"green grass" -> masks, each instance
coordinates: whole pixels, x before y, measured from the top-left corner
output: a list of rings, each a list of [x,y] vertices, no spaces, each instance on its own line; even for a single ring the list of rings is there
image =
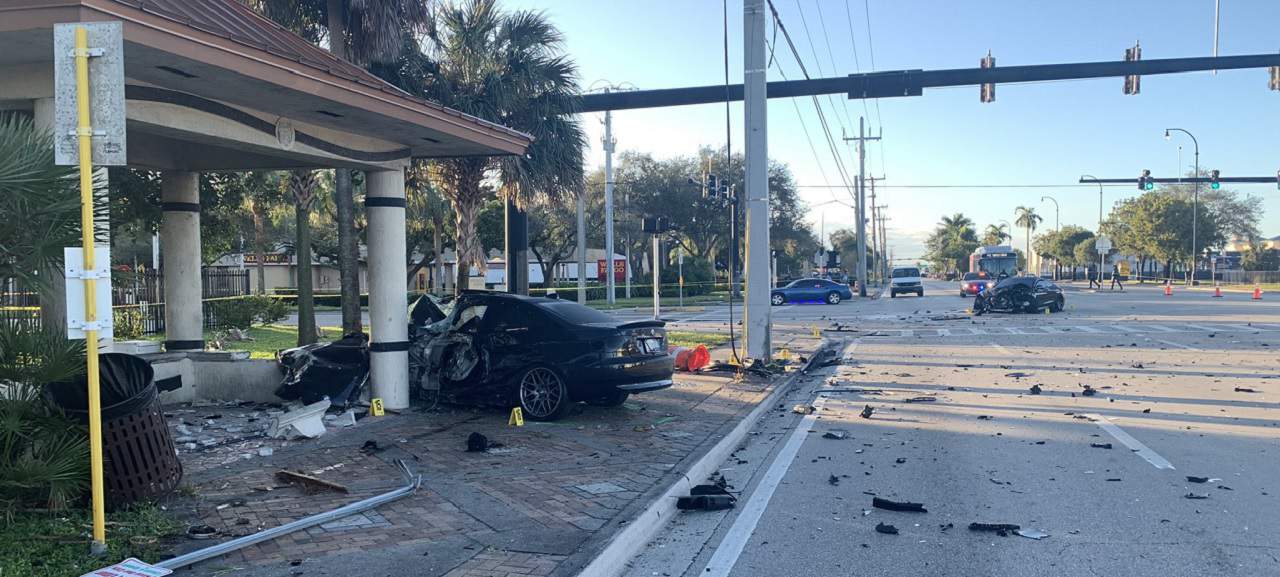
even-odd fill
[[[699,331],[667,331],[668,344],[672,346],[693,347],[699,344],[706,345],[709,349],[728,342],[729,338],[726,333]]]
[[[182,527],[156,505],[141,504],[124,511],[110,512],[107,516],[107,555],[92,558],[89,553],[90,516],[86,510],[72,510],[56,514],[44,513],[19,513],[7,523],[0,521],[0,577],[75,577],[133,556],[145,561],[157,561],[169,549],[164,540],[179,533]]]
[[[256,326],[249,329],[249,336],[254,339],[250,341],[224,341],[225,350],[234,351],[250,351],[250,358],[257,359],[274,359],[278,350],[290,348],[297,346],[297,326],[274,325]],[[322,341],[335,340],[341,336],[341,327],[320,327]],[[162,333],[144,336],[145,340],[152,340],[163,341],[166,336]],[[204,335],[206,342],[213,340],[213,332],[207,330]],[[0,577],[7,577],[1,573]]]
[[[629,299],[625,298],[616,298],[614,305],[609,305],[604,299],[587,301],[586,305],[601,310],[609,310],[625,308],[652,307],[652,297],[634,297]],[[695,296],[686,296],[683,300],[683,306],[697,306],[727,302],[727,293],[712,293]],[[661,307],[675,307],[681,305],[679,297],[661,297]]]

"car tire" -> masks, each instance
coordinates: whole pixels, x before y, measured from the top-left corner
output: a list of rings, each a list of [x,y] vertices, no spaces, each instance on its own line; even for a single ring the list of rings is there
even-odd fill
[[[837,305],[841,302],[841,297],[838,292],[832,291],[827,294],[826,299],[826,304]]]
[[[774,306],[780,306],[785,304],[786,300],[784,295],[775,293],[771,297],[771,304]]]
[[[891,298],[896,298],[897,293],[893,291],[891,291]]]
[[[1050,305],[1049,310],[1054,313],[1057,313],[1062,311],[1064,307],[1064,301],[1061,297],[1057,299]]]
[[[552,421],[557,420],[566,414],[573,403],[563,379],[557,372],[547,366],[535,365],[521,372],[515,381],[516,395],[524,417],[536,421]]]
[[[917,296],[922,298],[924,295],[924,291],[922,290],[918,291],[917,292]]]
[[[627,391],[615,388],[605,396],[587,401],[587,404],[599,407],[618,407],[623,405],[630,395]]]

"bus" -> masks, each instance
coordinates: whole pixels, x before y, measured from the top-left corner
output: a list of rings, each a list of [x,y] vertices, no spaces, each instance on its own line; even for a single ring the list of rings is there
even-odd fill
[[[979,247],[970,255],[969,272],[986,273],[989,278],[997,279],[1010,276],[1016,276],[1018,255],[1011,246],[1000,245],[1002,246],[985,246]]]

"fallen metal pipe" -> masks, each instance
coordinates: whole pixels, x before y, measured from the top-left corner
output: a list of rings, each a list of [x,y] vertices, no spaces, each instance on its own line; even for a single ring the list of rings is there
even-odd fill
[[[416,492],[422,481],[421,475],[415,475],[402,460],[396,460],[397,464],[404,474],[408,482],[405,486],[390,492],[346,505],[336,509],[301,519],[276,527],[182,555],[154,564],[167,569],[175,569],[229,553],[251,545],[267,541],[304,529],[329,522],[378,507]]]

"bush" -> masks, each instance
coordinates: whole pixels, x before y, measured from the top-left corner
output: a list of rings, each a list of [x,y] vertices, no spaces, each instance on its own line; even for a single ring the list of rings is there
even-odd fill
[[[225,300],[214,301],[211,306],[215,329],[227,330],[232,329],[247,329],[256,324],[270,324],[286,318],[291,308],[283,300],[266,296],[256,295]]]
[[[115,308],[113,311],[113,331],[115,340],[135,340],[140,338],[144,335],[145,329],[144,319],[141,310],[136,307],[131,306],[126,308]]]

